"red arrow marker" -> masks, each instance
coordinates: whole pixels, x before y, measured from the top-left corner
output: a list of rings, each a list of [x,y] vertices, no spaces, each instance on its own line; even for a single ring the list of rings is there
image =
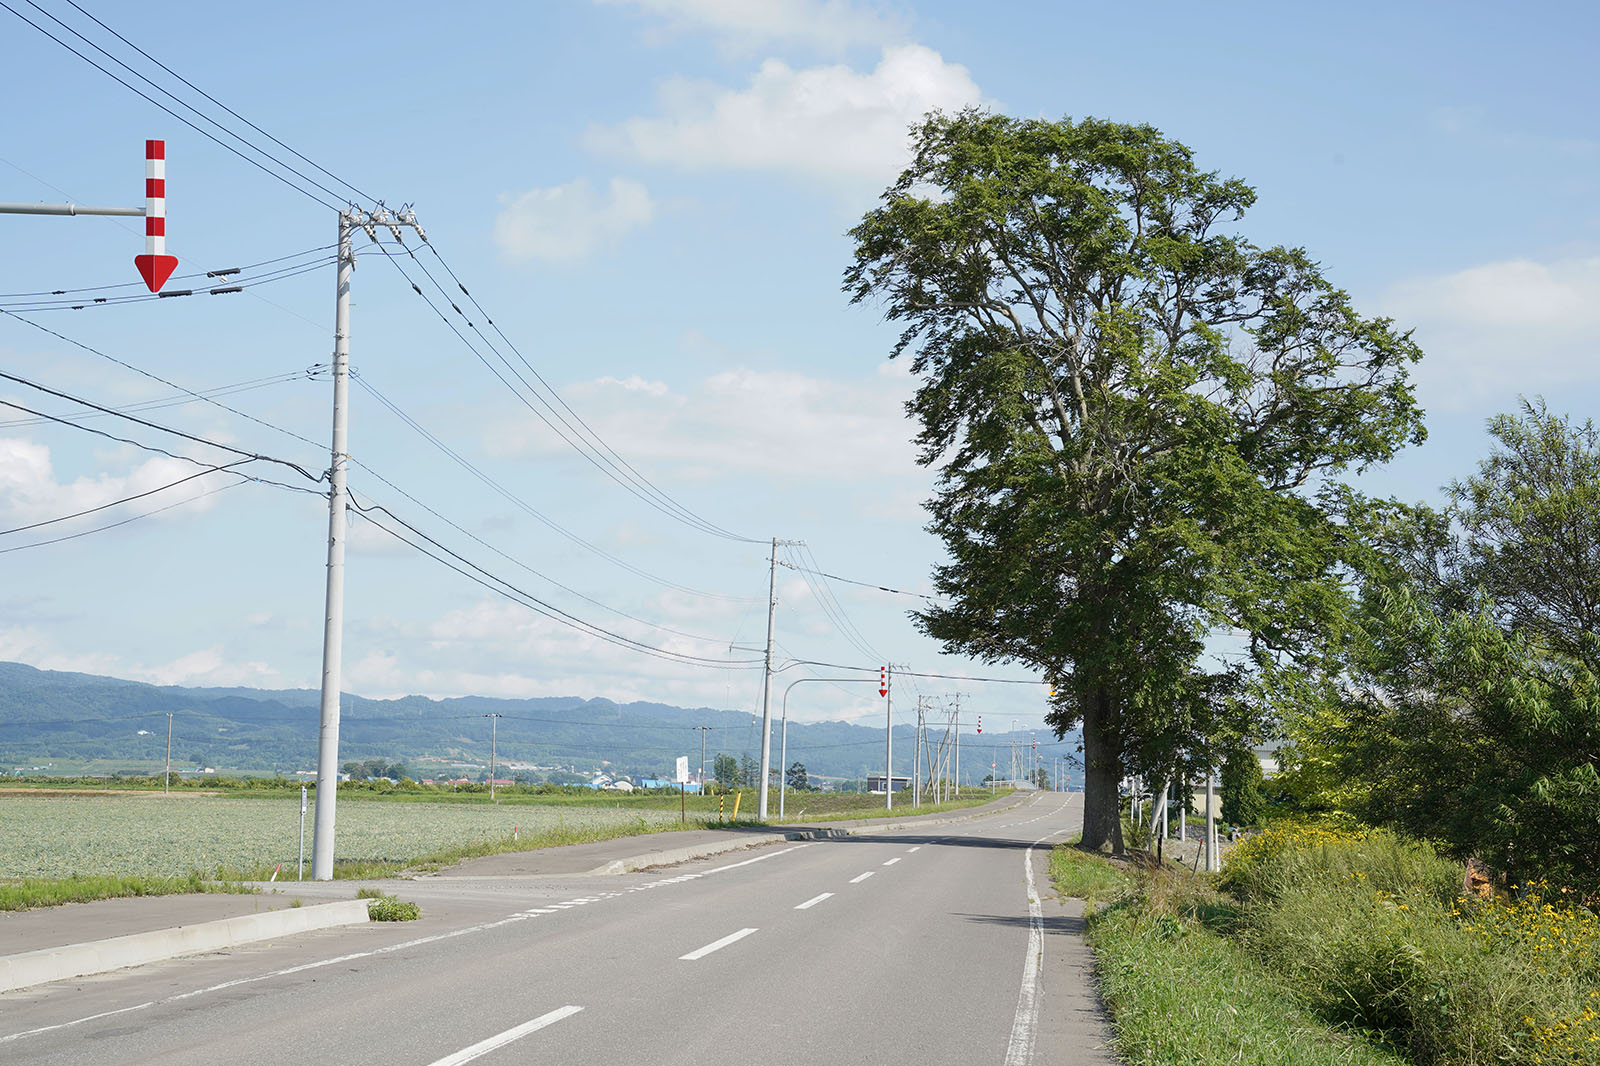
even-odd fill
[[[151,292],[158,292],[175,270],[178,264],[177,258],[170,255],[156,255],[147,254],[135,256],[135,263],[140,275]]]
[[[163,140],[146,140],[146,253],[135,257],[136,267],[151,292],[158,292],[179,265],[176,257],[165,254],[165,148]]]

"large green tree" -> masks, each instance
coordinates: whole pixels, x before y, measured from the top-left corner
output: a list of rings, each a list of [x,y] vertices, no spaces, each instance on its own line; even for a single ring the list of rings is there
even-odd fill
[[[1151,128],[1092,120],[1048,122],[968,112],[930,115],[913,131],[913,161],[852,232],[856,254],[843,282],[854,302],[876,300],[903,329],[892,354],[909,354],[920,385],[908,411],[920,422],[920,461],[940,471],[930,522],[950,555],[934,582],[947,603],[918,613],[919,625],[953,651],[1033,666],[1058,682],[1050,719],[1059,734],[1082,724],[1086,767],[1085,847],[1121,847],[1116,790],[1125,772],[1169,772],[1181,751],[1201,748],[1245,708],[1247,669],[1204,670],[1206,639],[1221,628],[1239,635],[1258,671],[1310,654],[1339,625],[1347,597],[1339,577],[1348,493],[1332,479],[1343,469],[1385,459],[1423,433],[1406,375],[1419,350],[1387,320],[1361,317],[1303,249],[1258,246],[1229,228],[1256,199],[1247,184],[1198,169],[1189,149]]]
[[[1515,882],[1539,876],[1576,888],[1600,904],[1600,562],[1600,436],[1592,425],[1552,415],[1541,401],[1489,421],[1494,445],[1473,476],[1451,485],[1446,509],[1400,508],[1372,532],[1382,552],[1373,554],[1361,621],[1339,699],[1297,725],[1300,762],[1329,767],[1343,786],[1341,802],[1367,818],[1444,842],[1459,856],[1482,857]]]

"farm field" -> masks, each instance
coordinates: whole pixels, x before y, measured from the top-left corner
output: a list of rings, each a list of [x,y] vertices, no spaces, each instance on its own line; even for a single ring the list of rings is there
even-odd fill
[[[0,879],[124,876],[161,877],[199,871],[206,875],[257,876],[282,862],[285,876],[293,878],[299,845],[299,796],[250,797],[112,792],[101,795],[32,795],[13,793],[0,797]],[[678,811],[416,802],[396,803],[340,799],[336,839],[336,862],[405,863],[430,855],[510,839],[514,826],[525,843],[544,835],[576,838],[620,835],[677,825]],[[306,814],[306,862],[310,864],[314,802]]]

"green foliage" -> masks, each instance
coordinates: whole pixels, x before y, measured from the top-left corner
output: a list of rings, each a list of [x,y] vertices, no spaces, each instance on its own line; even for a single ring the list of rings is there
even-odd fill
[[[383,898],[384,894],[381,889],[365,886],[357,890],[355,898],[360,899],[378,899]]]
[[[919,625],[951,651],[1030,665],[1058,682],[1049,721],[1060,731],[1083,723],[1087,778],[1086,831],[1096,845],[1115,832],[1115,784],[1127,771],[1168,777],[1183,751],[1204,753],[1213,738],[1253,732],[1261,707],[1243,698],[1243,670],[1207,676],[1198,665],[1208,633],[1222,626],[1247,633],[1259,673],[1292,666],[1340,636],[1346,601],[1338,570],[1346,560],[1344,516],[1362,503],[1333,480],[1348,467],[1386,459],[1423,432],[1406,373],[1421,352],[1386,319],[1363,319],[1302,249],[1257,246],[1227,228],[1255,201],[1253,189],[1197,167],[1189,149],[1151,128],[1091,120],[1048,122],[968,112],[929,115],[914,132],[914,161],[852,232],[856,256],[843,281],[854,302],[876,300],[903,329],[893,354],[909,353],[921,384],[909,407],[919,420],[920,462],[941,468],[930,521],[952,560],[935,572],[935,587],[950,603],[918,612]]]
[[[1220,818],[1223,823],[1243,827],[1259,826],[1267,811],[1267,804],[1261,790],[1263,775],[1258,758],[1251,748],[1240,746],[1229,750],[1220,774]]]
[[[393,896],[381,895],[369,902],[368,911],[369,919],[373,921],[410,921],[420,919],[420,907],[415,902],[403,901]]]
[[[796,790],[808,790],[810,786],[806,768],[803,763],[796,761],[786,770],[786,783],[789,789]]]
[[[1297,991],[1305,1003],[1329,1021],[1369,1030],[1400,1048],[1419,1066],[1503,1063],[1600,1063],[1600,960],[1593,951],[1600,938],[1600,920],[1559,915],[1536,901],[1532,908],[1459,900],[1463,867],[1440,858],[1431,848],[1381,830],[1348,834],[1302,826],[1278,826],[1232,850],[1222,880],[1243,903],[1232,923],[1242,944]]]
[[[733,789],[742,783],[739,763],[732,755],[719,753],[715,757],[713,763],[713,776],[719,788],[725,791]]]
[[[1365,818],[1444,842],[1456,857],[1480,856],[1513,882],[1543,877],[1600,901],[1600,641],[1600,511],[1600,440],[1591,424],[1575,425],[1525,401],[1520,416],[1500,415],[1489,423],[1495,446],[1474,477],[1451,486],[1452,504],[1445,514],[1419,507],[1394,509],[1371,532],[1379,549],[1368,566],[1360,630],[1346,669],[1348,688],[1295,721],[1297,760],[1351,782],[1335,800]]]
[[[1176,1066],[1403,1066],[1404,1058],[1311,1015],[1278,975],[1217,929],[1226,905],[1199,886],[1153,871],[1143,877],[1139,889],[1089,917],[1089,939],[1095,951],[1098,986],[1115,1022],[1118,1061]]]

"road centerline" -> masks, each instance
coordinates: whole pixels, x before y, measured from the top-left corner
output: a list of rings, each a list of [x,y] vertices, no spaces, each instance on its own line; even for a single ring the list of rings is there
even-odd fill
[[[854,884],[859,883],[873,876],[874,871],[867,871],[851,879],[849,883]]]
[[[583,1010],[581,1006],[567,1005],[498,1034],[435,1061],[429,1066],[460,1066],[490,1052],[513,1042]]]
[[[803,910],[808,909],[825,900],[832,897],[834,894],[830,892],[824,892],[794,907],[797,910]]]
[[[901,861],[901,857],[893,857],[881,864],[884,866],[891,866]]]
[[[756,928],[745,928],[679,957],[680,961],[696,961],[712,953],[730,945],[758,931]]]

